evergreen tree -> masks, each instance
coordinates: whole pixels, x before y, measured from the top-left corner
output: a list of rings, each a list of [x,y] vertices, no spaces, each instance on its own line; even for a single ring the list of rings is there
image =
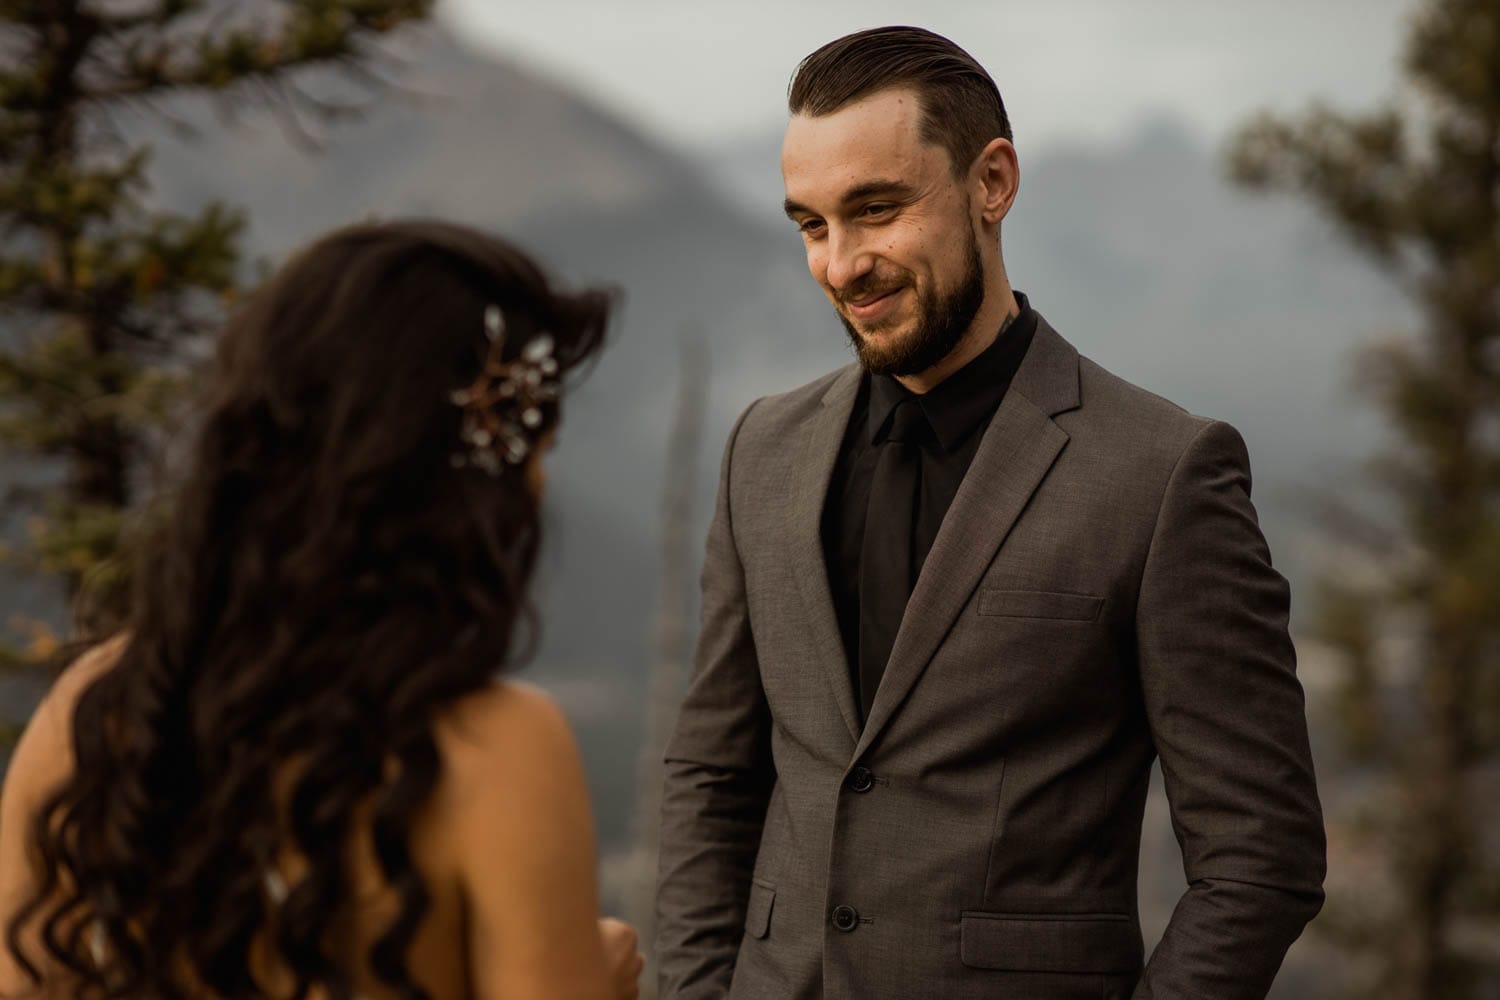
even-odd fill
[[[1363,820],[1338,829],[1373,849],[1381,876],[1347,898],[1333,897],[1316,926],[1355,952],[1371,975],[1355,995],[1390,1000],[1465,1000],[1500,995],[1500,812],[1496,812],[1500,741],[1500,5],[1493,0],[1426,0],[1410,23],[1402,99],[1375,113],[1348,116],[1320,106],[1295,122],[1262,115],[1237,135],[1231,157],[1233,174],[1251,187],[1299,192],[1412,298],[1417,328],[1380,344],[1367,356],[1362,374],[1395,434],[1370,483],[1388,503],[1377,545],[1364,545],[1357,566],[1345,564],[1322,581],[1319,621],[1323,638],[1342,654],[1347,680],[1337,720],[1344,748],[1377,788]],[[1374,493],[1362,483],[1344,489]]]
[[[211,96],[228,103],[267,102],[296,129],[305,114],[325,119],[342,110],[299,85],[306,68],[322,66],[365,79],[380,55],[375,38],[428,14],[432,0],[147,0],[129,3],[106,0],[0,0],[0,403],[0,442],[12,456],[34,456],[44,471],[43,487],[17,491],[9,498],[32,511],[30,538],[8,554],[11,562],[58,578],[86,626],[108,620],[121,604],[130,562],[121,548],[126,515],[138,501],[144,465],[165,433],[196,343],[220,323],[223,303],[235,290],[243,218],[235,209],[216,203],[191,216],[157,210],[147,205],[149,148],[120,137],[110,118],[121,106]]]

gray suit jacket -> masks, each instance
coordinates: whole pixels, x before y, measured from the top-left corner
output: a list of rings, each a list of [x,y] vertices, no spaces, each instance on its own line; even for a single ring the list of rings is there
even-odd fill
[[[818,537],[825,492],[861,376],[856,366],[749,407],[729,440],[703,574],[702,630],[693,675],[668,752],[660,857],[657,950],[662,998],[1037,1000],[1232,1000],[1264,997],[1288,947],[1321,904],[1326,847],[1288,625],[1289,588],[1273,567],[1251,504],[1247,451],[1231,426],[1193,416],[1088,362],[1043,321],[949,511],[916,584],[867,723],[860,727]],[[1160,943],[1145,966],[1137,908],[1137,861],[1149,770],[1159,754],[1188,885]]]

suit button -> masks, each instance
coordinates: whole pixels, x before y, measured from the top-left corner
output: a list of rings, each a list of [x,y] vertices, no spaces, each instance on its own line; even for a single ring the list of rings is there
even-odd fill
[[[856,766],[848,777],[847,787],[852,791],[858,793],[868,792],[874,786],[874,778],[872,772],[864,766]]]
[[[839,905],[832,911],[832,921],[835,928],[842,932],[850,932],[858,925],[858,912],[853,908],[846,905]]]

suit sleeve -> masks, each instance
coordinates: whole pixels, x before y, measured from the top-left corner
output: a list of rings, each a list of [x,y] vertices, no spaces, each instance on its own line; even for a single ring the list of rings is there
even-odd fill
[[[1248,455],[1239,433],[1224,423],[1208,423],[1190,442],[1169,479],[1143,574],[1137,613],[1138,652],[1146,711],[1158,752],[1188,884],[1135,992],[1135,1000],[1264,1000],[1289,946],[1322,905],[1325,838],[1293,648],[1288,631],[1289,587],[1272,563],[1251,502]]]
[[[731,513],[734,445],[749,413],[748,408],[731,434],[724,455],[718,499],[708,538],[702,576],[701,628],[691,678],[665,758],[656,909],[659,994],[661,1000],[719,1000],[728,994],[742,934],[750,884],[774,776],[770,752],[770,714],[762,686],[747,604],[745,575],[737,547]]]

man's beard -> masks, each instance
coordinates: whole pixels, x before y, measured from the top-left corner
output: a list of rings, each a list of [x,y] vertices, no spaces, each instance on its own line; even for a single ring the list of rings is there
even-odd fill
[[[865,338],[842,312],[837,311],[861,365],[871,374],[893,376],[915,375],[930,369],[954,351],[972,324],[985,299],[984,271],[978,240],[970,228],[966,271],[962,282],[947,294],[918,295],[916,303],[916,325],[911,331],[891,344],[878,346]],[[865,283],[856,283],[844,297],[863,297],[870,291]]]

